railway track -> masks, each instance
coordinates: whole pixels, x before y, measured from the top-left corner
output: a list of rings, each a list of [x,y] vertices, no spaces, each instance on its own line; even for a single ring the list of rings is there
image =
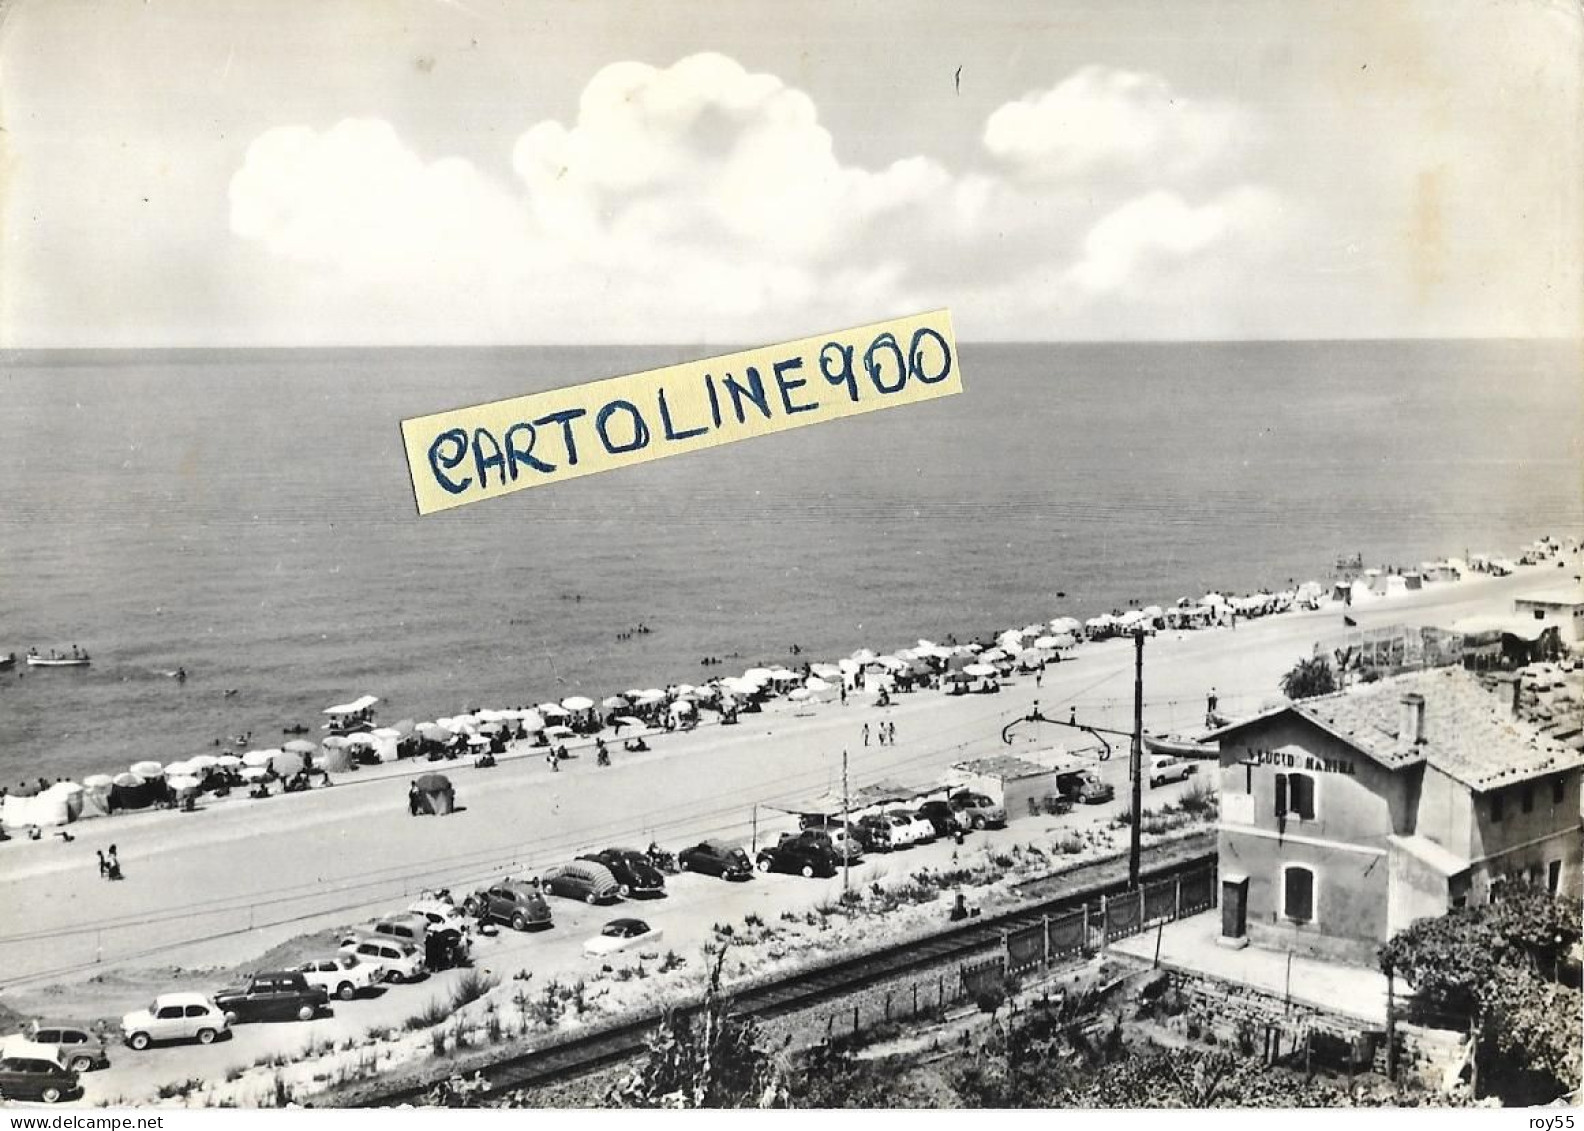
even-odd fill
[[[1017,909],[956,924],[926,938],[910,940],[876,951],[731,991],[737,1012],[768,1019],[805,1009],[926,968],[968,958],[1000,947],[1006,933],[1041,923],[1044,916],[1061,913],[1128,889],[1126,856],[1098,861],[1031,883],[1049,894]],[[656,1012],[544,1047],[511,1055],[476,1069],[490,1085],[491,1094],[570,1079],[638,1055],[661,1016]],[[1204,834],[1144,851],[1140,881],[1159,881],[1203,867],[1215,860],[1214,834]],[[439,1073],[423,1082],[363,1090],[345,1097],[345,1103],[362,1107],[385,1107],[419,1103],[445,1074]],[[698,1009],[692,1002],[684,1010]]]

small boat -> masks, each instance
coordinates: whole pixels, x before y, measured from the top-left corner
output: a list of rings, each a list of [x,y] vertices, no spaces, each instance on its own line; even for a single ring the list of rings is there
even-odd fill
[[[1164,755],[1190,759],[1218,758],[1220,752],[1217,744],[1200,742],[1179,736],[1161,736],[1144,734],[1144,744],[1147,751],[1155,755]]]
[[[90,665],[90,658],[85,654],[75,656],[49,657],[29,654],[26,658],[27,665],[34,667],[86,667]]]
[[[4,656],[0,656],[0,671],[8,670],[15,667],[16,661],[16,656],[13,652]]]

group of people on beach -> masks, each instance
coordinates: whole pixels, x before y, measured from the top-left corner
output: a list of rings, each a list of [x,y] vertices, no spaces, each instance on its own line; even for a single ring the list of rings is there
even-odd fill
[[[879,746],[896,745],[896,725],[894,720],[883,720],[875,726],[875,735]],[[865,722],[862,726],[862,742],[865,747],[870,746],[871,726],[869,722]]]
[[[97,851],[99,872],[100,878],[119,882],[123,877],[122,870],[119,862],[117,846],[111,843],[107,851]]]

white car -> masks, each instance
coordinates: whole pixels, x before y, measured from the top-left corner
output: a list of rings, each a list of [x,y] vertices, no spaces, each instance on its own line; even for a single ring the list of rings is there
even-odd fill
[[[337,955],[313,959],[297,967],[310,985],[322,987],[330,995],[345,1001],[351,1000],[362,990],[370,988],[379,980],[380,970],[378,966],[362,961],[354,955],[341,953]]]
[[[135,1011],[124,1016],[121,1025],[124,1039],[131,1048],[140,1051],[148,1048],[154,1041],[195,1040],[201,1044],[208,1044],[229,1031],[229,1023],[224,1014],[206,995],[184,992],[159,995],[146,1010]]]
[[[425,898],[413,902],[407,909],[407,915],[420,917],[428,923],[430,932],[438,930],[453,930],[464,936],[470,935],[474,923],[456,905],[446,900],[434,898]]]
[[[1196,772],[1197,766],[1194,762],[1171,755],[1156,755],[1151,757],[1148,781],[1151,788],[1170,782],[1186,781],[1188,777]]]
[[[416,946],[393,939],[387,940],[365,937],[348,941],[340,947],[339,952],[376,968],[379,980],[389,982],[409,982],[418,980],[425,972],[424,956]]]
[[[650,925],[645,921],[633,918],[621,918],[610,921],[600,934],[588,940],[584,945],[585,953],[593,955],[606,955],[658,941],[663,935],[663,930]]]
[[[928,821],[906,810],[893,810],[885,814],[892,827],[892,847],[905,847],[933,841],[935,837],[935,827]]]

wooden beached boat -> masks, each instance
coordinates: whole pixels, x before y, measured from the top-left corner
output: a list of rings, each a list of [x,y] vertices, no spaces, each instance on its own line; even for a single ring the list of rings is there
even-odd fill
[[[1150,754],[1171,756],[1188,759],[1215,758],[1219,756],[1219,747],[1214,744],[1199,742],[1177,736],[1161,736],[1144,734],[1144,746]]]
[[[0,671],[8,670],[14,668],[16,663],[16,656],[13,652],[0,657]]]
[[[30,667],[85,667],[90,665],[90,658],[85,655],[60,657],[47,657],[35,655],[28,655],[25,660]]]

